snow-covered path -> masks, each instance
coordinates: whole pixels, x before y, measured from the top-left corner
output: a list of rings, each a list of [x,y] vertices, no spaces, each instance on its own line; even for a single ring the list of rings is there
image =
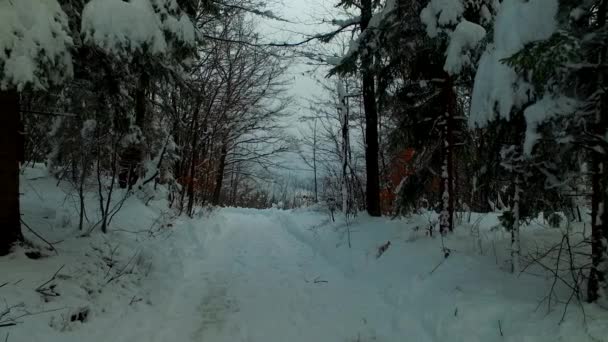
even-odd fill
[[[343,226],[328,224],[320,213],[298,213],[276,210],[223,209],[205,218],[184,223],[176,222],[176,228],[189,232],[175,242],[173,259],[179,260],[173,286],[159,303],[154,303],[147,313],[140,312],[139,328],[119,336],[126,342],[143,335],[151,335],[152,341],[253,342],[296,342],[325,341],[329,342],[400,341],[585,341],[589,337],[576,319],[557,325],[561,313],[558,309],[548,316],[542,310],[534,311],[546,290],[536,277],[517,278],[497,269],[493,258],[482,258],[472,255],[456,255],[449,258],[433,274],[429,273],[442,259],[439,240],[426,237],[411,242],[410,229],[404,229],[403,223],[365,218],[353,225],[353,248],[348,248]],[[392,240],[391,248],[378,260],[375,255],[378,245],[388,238]]]
[[[218,208],[194,218],[173,217],[162,200],[146,205],[137,198],[130,198],[116,218],[109,233],[82,238],[71,222],[79,216],[63,207],[66,196],[58,190],[53,179],[30,172],[22,203],[26,220],[37,227],[48,227],[42,233],[58,243],[59,254],[35,260],[27,258],[22,249],[0,261],[0,311],[6,317],[21,317],[15,325],[0,331],[0,337],[10,341],[89,342],[372,342],[512,342],[607,341],[608,321],[605,310],[593,305],[585,305],[586,325],[579,305],[570,305],[566,318],[561,324],[564,305],[553,302],[549,313],[544,301],[553,280],[538,270],[532,274],[511,275],[504,267],[508,262],[508,234],[495,227],[496,214],[474,214],[473,222],[479,223],[477,234],[472,224],[464,222],[445,239],[426,236],[425,229],[434,214],[430,212],[402,219],[372,218],[362,214],[346,226],[341,216],[331,223],[322,207],[295,210]],[[540,227],[523,229],[535,241],[551,241],[561,232]],[[47,281],[59,269],[63,271],[52,283],[59,295],[50,297],[40,296],[34,289]],[[564,286],[554,289],[561,300],[567,299],[571,292]],[[391,241],[390,247],[380,258],[376,257],[378,247]],[[71,318],[83,308],[88,316],[81,321]],[[352,233],[352,248],[348,246],[348,230]],[[110,277],[126,270],[115,282]],[[446,259],[444,246],[451,251]]]
[[[534,311],[545,292],[544,281],[531,277],[516,278],[498,269],[493,258],[462,254],[452,256],[434,273],[429,272],[443,259],[439,240],[426,237],[411,242],[411,228],[404,227],[402,222],[364,218],[353,225],[353,249],[346,245],[345,229],[338,224],[331,225],[320,213],[298,213],[276,210],[223,209],[196,223],[188,238],[190,248],[182,251],[182,278],[165,305],[166,310],[157,321],[163,325],[155,341],[168,341],[177,336],[178,341],[228,342],[393,341],[584,341],[589,337],[576,318],[558,326],[561,310],[556,310],[549,315],[542,310]],[[376,258],[377,247],[389,238],[393,241],[391,247],[380,259]],[[455,240],[446,242],[461,248]]]
[[[359,327],[369,337],[375,336],[374,329],[367,326],[390,325],[391,321],[377,315],[391,309],[389,305],[371,289],[363,287],[360,283],[350,282],[342,271],[332,265],[309,245],[298,239],[291,233],[295,229],[300,229],[288,214],[272,215],[262,211],[234,211],[210,231],[206,239],[205,255],[198,264],[191,264],[186,273],[191,278],[203,277],[208,288],[200,288],[204,294],[199,304],[201,325],[193,336],[193,341],[332,341],[356,340],[363,333],[352,328]]]

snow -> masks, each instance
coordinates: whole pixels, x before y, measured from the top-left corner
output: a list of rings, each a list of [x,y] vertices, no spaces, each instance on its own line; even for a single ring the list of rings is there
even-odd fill
[[[16,88],[20,91],[29,84],[35,89],[43,89],[73,75],[70,51],[72,44],[72,39],[68,33],[67,18],[60,6],[55,0],[22,0],[16,1],[0,0],[0,89]]]
[[[467,51],[474,48],[485,36],[486,32],[484,28],[479,25],[463,19],[456,27],[451,35],[449,44],[446,53],[446,59],[444,67],[445,71],[452,75],[460,73],[463,67],[470,65],[470,57]]]
[[[461,0],[431,0],[427,6],[421,11],[420,17],[423,23],[426,25],[427,35],[432,38],[436,37],[439,31],[438,27],[452,24],[453,25],[457,25],[464,12],[464,6]]]
[[[353,16],[343,19],[334,19],[332,20],[332,24],[340,27],[344,27],[359,23],[362,17],[358,16]]]
[[[533,147],[540,136],[537,129],[540,124],[551,118],[559,115],[570,114],[576,109],[576,100],[565,97],[556,98],[549,95],[547,95],[538,101],[525,109],[524,114],[526,122],[526,131],[523,149],[525,155],[531,155]]]
[[[579,308],[572,304],[563,323],[559,324],[564,305],[556,303],[548,313],[539,303],[551,285],[551,278],[543,276],[538,268],[514,278],[508,271],[510,235],[498,226],[497,214],[456,214],[460,221],[454,233],[444,238],[425,235],[429,224],[437,225],[437,213],[425,212],[404,219],[372,218],[362,214],[346,223],[340,216],[332,223],[324,208],[314,207],[294,210],[226,208],[200,212],[193,218],[177,217],[167,210],[166,201],[159,196],[146,205],[135,196],[130,197],[115,218],[107,235],[96,232],[87,237],[81,237],[74,224],[77,217],[69,186],[50,178],[41,164],[24,170],[22,182],[24,220],[55,244],[58,254],[42,249],[45,257],[35,260],[24,257],[25,247],[0,260],[0,295],[0,302],[14,307],[7,317],[15,317],[27,312],[35,314],[19,318],[15,326],[2,328],[0,336],[9,333],[9,341],[151,341],[277,342],[320,341],[480,341],[602,341],[608,330],[608,315],[596,306],[585,304],[586,326]],[[562,231],[533,224],[522,228],[522,252],[559,238]],[[50,282],[58,296],[43,296],[34,290],[49,279],[64,264],[57,278]],[[95,223],[95,196],[92,190],[87,195],[88,216]],[[69,319],[83,307],[89,310],[83,322]],[[377,250],[389,240],[391,246],[378,258]],[[568,288],[558,286],[556,295],[568,296]],[[27,238],[37,244],[44,245],[26,230]],[[348,247],[346,236],[352,234],[352,248]],[[114,280],[108,281],[125,269],[129,270]],[[446,259],[444,247],[451,251]]]
[[[558,8],[558,0],[504,0],[501,5],[495,20],[494,29],[493,44],[488,45],[479,62],[472,96],[469,123],[471,127],[483,127],[498,116],[509,120],[512,110],[517,109],[530,99],[531,86],[516,74],[514,70],[502,62],[503,59],[510,57],[523,48],[526,43],[549,38],[556,30],[556,16]]]
[[[580,20],[582,17],[586,12],[583,7],[576,7],[578,8],[574,8],[570,13],[570,17],[574,20]]]
[[[167,53],[171,42],[167,40],[165,32],[173,34],[178,40],[188,45],[194,44],[195,36],[194,27],[186,15],[182,14],[177,18],[175,14],[178,7],[174,0],[134,0],[127,2],[120,0],[92,0],[86,4],[82,14],[82,20],[81,31],[86,42],[96,45],[110,53],[120,56],[139,51],[146,51],[153,54]]]
[[[91,139],[92,137],[91,136],[94,132],[97,126],[97,121],[93,119],[89,119],[85,121],[84,121],[82,126],[81,133],[81,137],[86,140],[87,139]]]
[[[352,56],[355,52],[367,53],[367,50],[360,51],[363,47],[363,41],[370,49],[374,49],[378,43],[377,38],[378,36],[374,34],[374,30],[378,28],[390,15],[394,14],[397,7],[397,0],[387,0],[382,8],[372,15],[365,31],[360,34],[356,39],[351,39],[349,42],[349,47],[346,53],[341,57],[331,57],[327,58],[326,62],[331,65],[340,65],[345,60]],[[348,26],[349,24],[357,22],[361,17],[353,17],[342,20],[336,20],[335,24],[342,27]]]
[[[487,24],[485,23],[490,23],[493,17],[488,7],[485,4],[481,6],[480,15],[482,19],[482,23]]]

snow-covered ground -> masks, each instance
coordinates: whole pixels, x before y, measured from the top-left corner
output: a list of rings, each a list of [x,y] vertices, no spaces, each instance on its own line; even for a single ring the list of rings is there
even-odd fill
[[[551,280],[538,271],[514,276],[507,272],[507,233],[492,228],[496,223],[496,215],[475,215],[444,240],[426,235],[425,228],[434,217],[422,215],[401,220],[360,216],[346,224],[340,216],[333,223],[323,210],[305,209],[286,211],[277,209],[261,210],[228,208],[202,212],[194,219],[172,216],[163,200],[149,200],[147,205],[137,196],[130,197],[113,220],[109,234],[94,233],[87,237],[78,232],[75,198],[70,190],[47,176],[43,169],[28,169],[22,178],[24,221],[54,244],[58,253],[42,248],[42,258],[30,259],[23,254],[36,248],[25,246],[0,262],[0,340],[14,341],[203,341],[207,342],[390,341],[608,341],[608,312],[592,305],[584,305],[586,322],[579,305],[571,304],[564,321],[560,324],[564,306],[555,304],[548,313],[546,302],[539,304],[551,287]],[[524,233],[524,241],[543,241],[559,235],[559,230],[530,226]],[[378,258],[378,247],[391,241],[385,252]],[[28,239],[41,246],[45,245],[26,231]],[[93,217],[95,198],[90,192],[90,210]],[[568,297],[568,289],[558,288],[558,295]]]

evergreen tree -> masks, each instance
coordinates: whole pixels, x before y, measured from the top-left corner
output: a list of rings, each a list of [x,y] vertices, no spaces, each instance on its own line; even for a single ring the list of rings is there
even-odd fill
[[[14,243],[22,239],[19,200],[19,162],[23,161],[23,130],[21,122],[20,93],[25,89],[43,90],[72,76],[72,60],[70,52],[72,41],[68,27],[67,16],[55,0],[25,0],[21,1],[0,1],[0,12],[2,16],[0,31],[4,35],[0,42],[0,107],[4,111],[0,128],[0,217],[0,255],[6,255]]]
[[[587,299],[591,302],[606,299],[606,290],[608,286],[606,262],[608,258],[608,216],[603,208],[608,198],[608,174],[604,166],[607,162],[606,143],[604,138],[608,129],[608,116],[606,109],[608,99],[604,87],[606,76],[606,48],[608,33],[606,26],[606,13],[608,5],[606,1],[589,1],[582,3],[571,1],[561,1],[559,9],[555,14],[555,25],[557,29],[551,35],[530,43],[504,61],[512,67],[533,86],[537,101],[525,111],[527,130],[525,146],[526,153],[533,154],[542,148],[541,139],[546,139],[560,143],[564,149],[571,149],[587,155],[591,173],[591,210],[592,228],[590,240],[591,248],[591,265],[587,287]],[[546,129],[559,123],[559,130]],[[548,160],[553,161],[550,154],[546,156]]]

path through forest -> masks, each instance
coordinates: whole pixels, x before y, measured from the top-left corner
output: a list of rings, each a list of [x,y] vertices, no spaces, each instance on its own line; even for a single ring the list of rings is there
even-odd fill
[[[340,268],[334,266],[311,246],[291,233],[293,229],[302,229],[288,214],[272,215],[262,211],[235,211],[207,231],[204,252],[198,263],[194,260],[187,274],[192,278],[204,277],[203,297],[198,306],[201,318],[200,327],[193,336],[193,341],[268,341],[270,336],[272,341],[307,341],[388,340],[379,336],[375,331],[380,326],[382,331],[391,331],[391,316],[395,308],[365,283],[350,282]]]
[[[221,209],[200,221],[205,227],[195,227],[190,238],[193,247],[183,255],[184,275],[182,288],[174,292],[172,305],[183,310],[184,322],[189,320],[191,341],[231,342],[244,341],[276,342],[345,341],[556,341],[589,340],[594,329],[604,329],[599,321],[593,321],[593,312],[587,312],[592,324],[582,328],[577,310],[571,310],[571,319],[558,326],[561,310],[555,309],[548,315],[544,308],[537,311],[539,300],[546,292],[546,281],[530,276],[515,277],[497,267],[495,258],[464,252],[471,246],[470,239],[450,238],[444,242],[455,251],[445,260],[440,239],[428,237],[412,229],[415,223],[365,217],[359,218],[351,225],[352,248],[348,248],[346,224],[332,223],[320,212],[240,209]],[[377,257],[378,246],[391,239],[391,246],[381,257]],[[175,323],[167,323],[166,330],[176,329]]]

